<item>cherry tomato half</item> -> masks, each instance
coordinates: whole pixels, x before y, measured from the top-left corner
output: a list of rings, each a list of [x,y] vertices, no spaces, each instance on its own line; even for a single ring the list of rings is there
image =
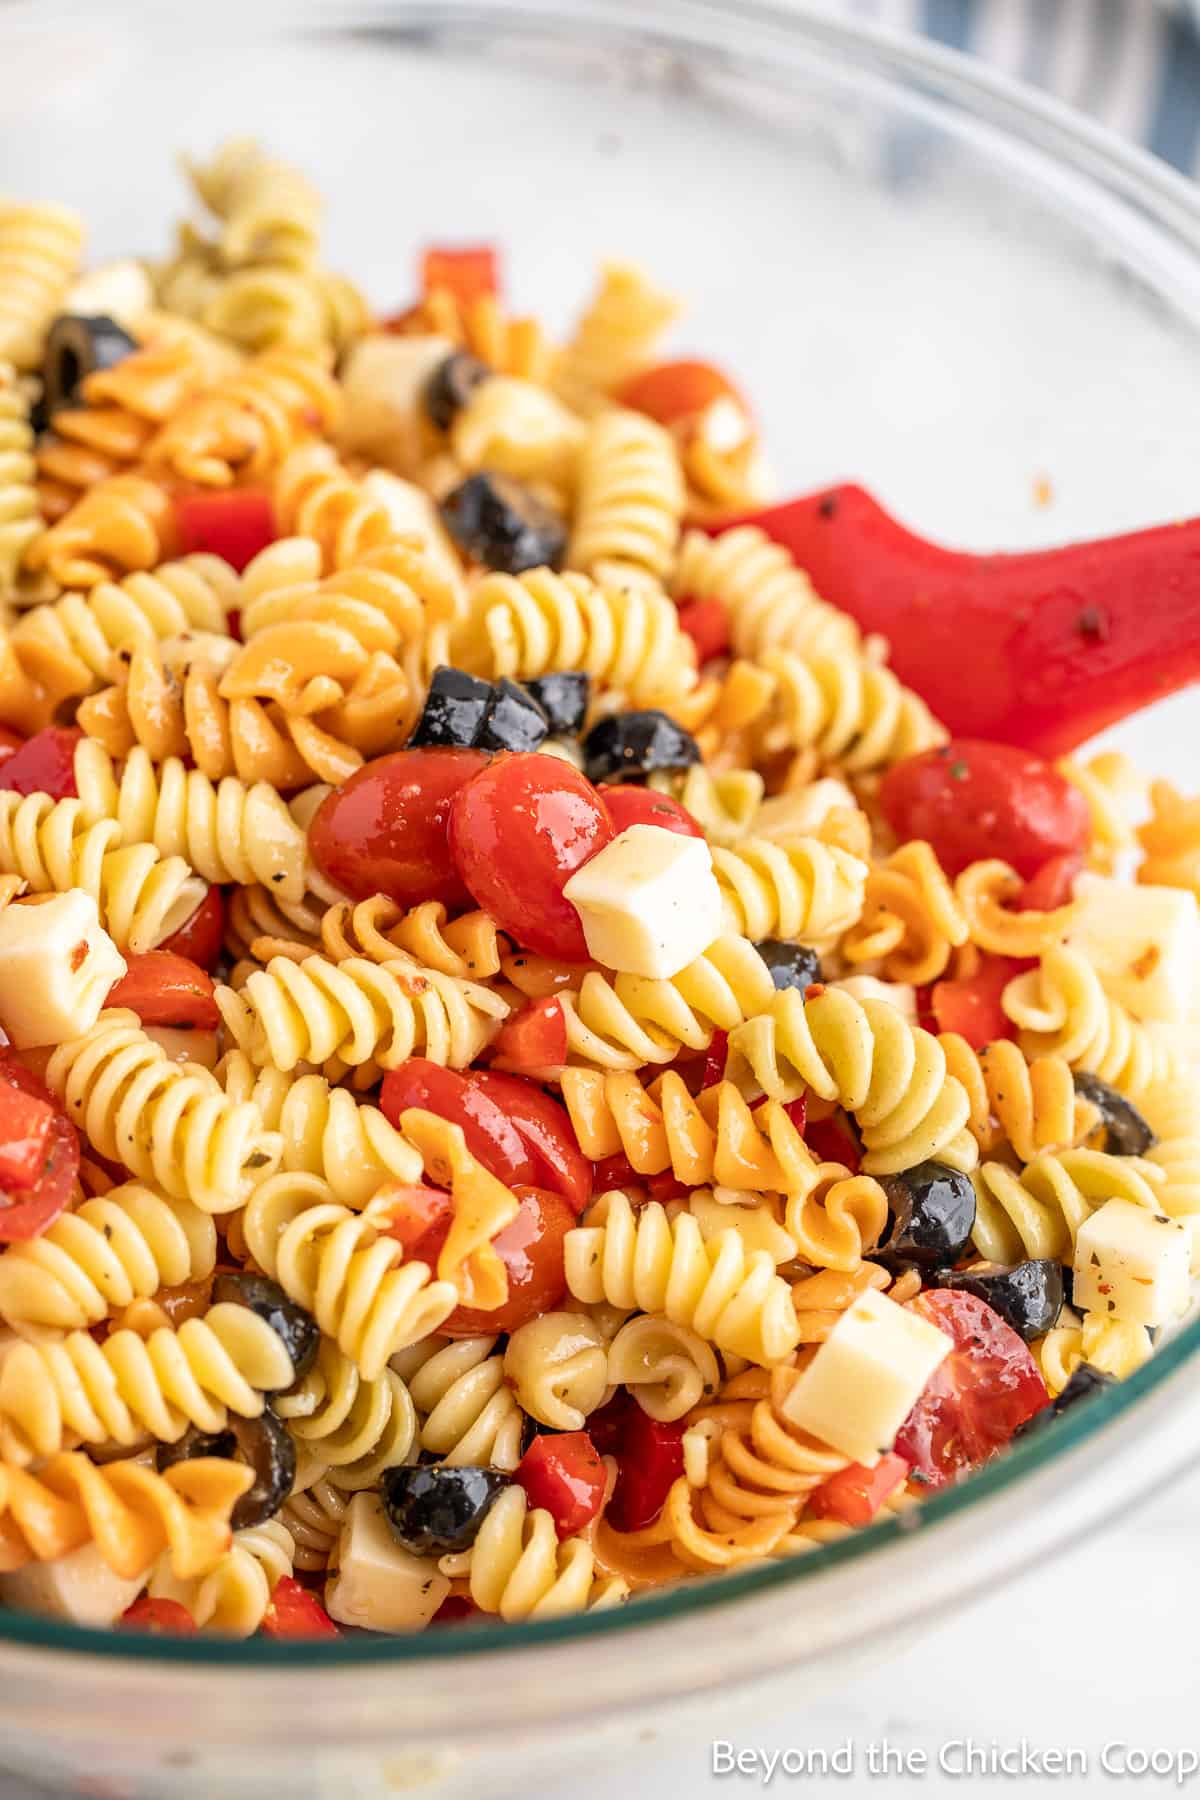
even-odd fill
[[[526,1077],[490,1069],[473,1071],[467,1078],[469,1085],[496,1103],[515,1127],[534,1163],[533,1185],[553,1190],[564,1198],[578,1217],[590,1201],[592,1190],[592,1166],[580,1150],[568,1114],[563,1104]]]
[[[437,899],[449,906],[468,906],[471,898],[452,857],[447,835],[447,822],[456,793],[489,765],[485,752],[448,748],[420,748],[398,752],[370,761],[326,797],[310,824],[308,839],[313,860],[328,877],[357,900],[382,892],[404,908]],[[553,759],[538,757],[529,759],[543,764]]]
[[[634,824],[654,825],[680,835],[703,837],[703,830],[691,814],[673,797],[634,785],[602,784],[597,790],[606,805],[617,835]]]
[[[510,1187],[520,1184],[537,1185],[540,1169],[521,1133],[498,1102],[479,1084],[477,1071],[466,1077],[422,1058],[413,1058],[385,1075],[380,1096],[380,1106],[386,1118],[399,1129],[401,1116],[408,1108],[420,1108],[461,1125],[468,1149],[490,1173]]]
[[[607,1513],[608,1519],[618,1531],[638,1530],[650,1524],[658,1517],[672,1484],[683,1472],[683,1425],[652,1420],[636,1403],[620,1425],[617,1451],[618,1475]]]
[[[991,1042],[1016,1036],[1016,1029],[1003,1010],[1001,1001],[1004,988],[1025,965],[1014,959],[988,955],[973,976],[957,980],[945,980],[934,984],[929,993],[928,1008],[935,1031],[958,1033],[975,1050],[981,1050]]]
[[[617,1152],[594,1163],[593,1168],[593,1187],[602,1193],[615,1189],[626,1191],[643,1189],[649,1198],[664,1204],[673,1199],[686,1197],[692,1190],[677,1178],[671,1169],[647,1177],[636,1172],[624,1152]]]
[[[31,1188],[45,1168],[50,1146],[50,1133],[56,1109],[51,1103],[17,1087],[0,1083],[0,1187],[7,1192]]]
[[[575,1214],[561,1195],[542,1189],[521,1186],[514,1189],[520,1204],[518,1214],[492,1241],[508,1276],[508,1298],[502,1306],[491,1311],[458,1307],[440,1329],[448,1335],[456,1337],[511,1331],[555,1306],[565,1293],[564,1237],[576,1224]],[[448,1219],[435,1227],[413,1248],[413,1257],[435,1268],[449,1228]]]
[[[79,797],[74,774],[74,752],[84,734],[78,728],[51,726],[37,733],[0,764],[0,788],[26,795],[38,792],[46,793],[57,799]]]
[[[176,499],[175,509],[180,555],[201,552],[217,555],[241,573],[257,554],[276,540],[279,534],[271,497],[267,492],[249,489],[224,492],[183,494]]]
[[[579,915],[561,891],[572,875],[616,835],[608,809],[592,783],[572,767],[556,758],[529,753],[501,756],[457,791],[450,806],[449,837],[454,863],[471,896],[519,943],[543,955],[584,961],[589,954]]]
[[[1055,910],[1069,903],[1073,896],[1075,882],[1083,867],[1083,856],[1078,853],[1070,853],[1049,858],[1025,884],[1015,903],[1015,911],[1048,911]]]
[[[910,1472],[908,1461],[892,1451],[882,1457],[873,1468],[854,1462],[827,1480],[810,1495],[809,1510],[820,1518],[833,1518],[853,1527],[861,1527],[870,1523],[884,1504],[906,1481]]]
[[[313,1595],[293,1577],[284,1577],[276,1584],[260,1626],[261,1635],[282,1639],[336,1637],[341,1635],[335,1623]]]
[[[1084,795],[1043,759],[1010,745],[961,739],[896,763],[884,776],[879,797],[886,820],[900,839],[927,839],[948,875],[954,877],[972,861],[1001,857],[1028,881],[1050,857],[1084,851],[1090,839],[1090,818]]]
[[[711,363],[694,359],[681,359],[664,363],[639,372],[629,379],[618,392],[621,404],[646,413],[661,424],[668,425],[697,416],[718,400],[730,400],[748,415],[747,402],[729,377]]]
[[[380,1228],[383,1234],[393,1238],[402,1245],[407,1256],[411,1257],[418,1246],[434,1228],[444,1223],[449,1228],[453,1209],[451,1196],[443,1190],[422,1186],[397,1185],[377,1191],[372,1210],[386,1208],[388,1223]]]
[[[143,1594],[126,1609],[118,1622],[118,1630],[137,1631],[159,1636],[189,1636],[195,1634],[197,1628],[193,1617],[180,1602],[163,1598],[156,1598]]]
[[[188,959],[209,972],[214,968],[222,952],[225,926],[226,906],[223,890],[215,885],[209,887],[205,898],[188,920],[160,945],[160,949]]]
[[[678,607],[678,621],[680,629],[690,637],[695,645],[697,664],[701,667],[710,660],[728,653],[731,646],[730,616],[726,604],[719,597],[681,601]]]
[[[494,1066],[503,1070],[534,1076],[560,1069],[566,1062],[568,1053],[567,1024],[561,1001],[557,996],[548,996],[529,1002],[505,1022],[491,1047]]]
[[[127,972],[110,991],[105,1005],[114,1008],[124,1007],[134,1011],[143,1025],[215,1030],[220,1022],[213,981],[204,969],[185,957],[163,949],[127,957]]]
[[[515,1469],[513,1480],[523,1487],[531,1507],[544,1509],[552,1514],[560,1539],[582,1531],[601,1510],[607,1478],[603,1463],[588,1433],[582,1430],[537,1436]]]
[[[44,1102],[52,1108],[53,1115],[47,1136],[45,1161],[31,1185],[0,1194],[0,1242],[15,1242],[38,1236],[57,1219],[69,1203],[78,1175],[80,1152],[78,1135],[44,1084],[9,1053],[0,1060],[0,1083]]]
[[[985,1302],[975,1296],[955,1290],[927,1290],[911,1301],[911,1307],[953,1340],[955,1347],[934,1373],[896,1438],[895,1450],[934,1487],[943,1486],[961,1474],[981,1465],[1006,1444],[1020,1425],[1051,1402],[1046,1385],[1028,1346]]]

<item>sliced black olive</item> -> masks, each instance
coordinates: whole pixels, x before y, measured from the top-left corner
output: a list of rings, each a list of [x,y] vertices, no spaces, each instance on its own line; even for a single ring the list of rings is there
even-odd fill
[[[112,318],[105,316],[60,315],[53,323],[48,334],[43,360],[44,399],[48,414],[77,400],[82,381],[93,372],[113,367],[138,348],[136,341]]]
[[[583,741],[586,775],[594,782],[635,782],[658,770],[679,770],[701,762],[700,750],[694,738],[665,713],[657,710],[643,710],[610,715],[596,722]]]
[[[797,988],[802,992],[810,985],[821,980],[820,962],[816,951],[806,946],[775,939],[766,939],[754,945],[770,972],[775,989]]]
[[[1100,1113],[1104,1136],[1103,1148],[1112,1155],[1139,1156],[1146,1154],[1157,1142],[1155,1135],[1139,1111],[1127,1098],[1097,1076],[1085,1071],[1077,1071],[1073,1077],[1076,1091],[1095,1106]]]
[[[494,373],[489,366],[468,352],[455,351],[439,363],[427,382],[423,394],[423,401],[426,413],[433,425],[443,431],[448,430],[458,413],[466,404],[477,387]]]
[[[558,567],[565,552],[567,532],[562,518],[509,476],[484,472],[469,477],[442,500],[440,513],[451,535],[465,553],[491,569],[515,575],[538,566]]]
[[[889,1268],[945,1266],[959,1260],[968,1242],[975,1223],[976,1195],[969,1176],[932,1159],[896,1175],[880,1178],[889,1204],[890,1217],[888,1235],[871,1256]]]
[[[575,736],[582,730],[591,698],[591,678],[587,673],[579,671],[553,673],[523,684],[544,712],[552,735]]]
[[[240,1273],[218,1274],[213,1287],[214,1302],[229,1302],[245,1306],[266,1322],[282,1340],[292,1360],[295,1378],[299,1381],[311,1366],[320,1343],[320,1331],[312,1316],[292,1301],[278,1284],[264,1277]]]
[[[1041,1409],[1019,1427],[1014,1436],[1019,1438],[1040,1430],[1073,1406],[1116,1384],[1116,1377],[1083,1363],[1074,1371],[1065,1387],[1049,1406]]]
[[[510,1479],[502,1472],[488,1468],[440,1464],[430,1467],[404,1465],[387,1471],[383,1479],[383,1508],[400,1543],[417,1554],[450,1553],[470,1548],[488,1512]]]
[[[549,724],[545,713],[535,698],[524,689],[503,677],[497,684],[475,740],[475,748],[497,751],[535,751],[549,734]]]
[[[200,1457],[218,1457],[246,1464],[254,1473],[253,1485],[237,1502],[230,1521],[235,1530],[251,1528],[274,1516],[292,1491],[296,1474],[296,1446],[282,1421],[268,1408],[256,1419],[231,1419],[228,1427],[218,1434],[202,1434],[192,1426],[176,1444],[159,1444],[156,1464],[161,1472],[182,1461]]]
[[[466,748],[473,746],[494,697],[493,684],[456,668],[443,666],[435,670],[421,715],[409,740],[409,747],[442,746]]]
[[[1063,1266],[1055,1259],[1032,1259],[1010,1267],[993,1264],[981,1264],[963,1271],[938,1271],[930,1277],[932,1286],[968,1292],[986,1302],[1028,1343],[1054,1327],[1062,1309],[1064,1297]]]

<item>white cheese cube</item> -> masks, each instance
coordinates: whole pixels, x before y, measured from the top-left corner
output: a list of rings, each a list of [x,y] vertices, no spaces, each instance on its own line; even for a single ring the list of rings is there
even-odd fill
[[[349,353],[342,377],[345,411],[341,441],[345,450],[361,452],[402,473],[413,471],[437,441],[423,405],[423,390],[435,370],[455,348],[449,340],[435,335],[406,336],[378,333],[362,337]]]
[[[111,1627],[137,1597],[145,1585],[145,1573],[131,1579],[118,1577],[105,1563],[94,1543],[89,1543],[50,1563],[31,1562],[16,1571],[0,1575],[0,1603],[60,1619],[82,1626]]]
[[[388,1523],[377,1494],[357,1493],[350,1505],[339,1543],[337,1571],[326,1586],[325,1607],[335,1621],[364,1629],[390,1633],[424,1629],[450,1591],[450,1580],[439,1572],[436,1562],[419,1558],[399,1544]]]
[[[128,259],[106,263],[81,275],[67,293],[59,310],[65,314],[89,316],[106,315],[128,330],[135,332],[139,324],[154,305],[154,292],[147,273],[139,263]]]
[[[1192,1239],[1185,1226],[1161,1213],[1119,1198],[1109,1199],[1079,1228],[1075,1255],[1074,1296],[1076,1306],[1115,1319],[1148,1326],[1161,1326],[1178,1316],[1188,1305]]]
[[[96,900],[78,888],[33,903],[17,902],[0,911],[0,1023],[17,1048],[55,1045],[88,1031],[96,1021],[113,984],[126,973],[126,963],[100,924]]]
[[[652,979],[670,979],[703,953],[722,930],[722,903],[707,842],[650,825],[636,824],[627,828],[571,877],[562,891],[579,913],[590,957],[611,970]]]
[[[1066,941],[1084,955],[1097,971],[1108,994],[1141,1020],[1171,1022],[1185,1019],[1196,1007],[1200,974],[1200,908],[1193,893],[1182,889],[1122,882],[1095,875],[1083,875],[1075,886],[1081,912]]]
[[[934,1372],[953,1347],[951,1339],[918,1314],[871,1290],[845,1312],[780,1408],[791,1422],[856,1461],[871,1467],[891,1449],[895,1436]]]

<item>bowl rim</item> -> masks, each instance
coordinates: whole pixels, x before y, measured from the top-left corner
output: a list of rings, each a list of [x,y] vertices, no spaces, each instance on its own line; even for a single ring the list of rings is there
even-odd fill
[[[735,59],[782,48],[794,64],[811,54],[920,84],[927,92],[1091,182],[1105,186],[1156,231],[1179,239],[1200,296],[1200,189],[1160,159],[1064,104],[948,46],[875,22],[832,17],[799,0],[656,0],[653,23],[646,24],[641,0],[356,0],[350,29],[372,23],[442,41],[504,21],[506,29],[560,30],[570,40],[613,31],[661,48],[732,54],[726,36],[732,26],[759,35],[751,45],[740,42]],[[638,1594],[628,1607],[514,1624],[485,1624],[404,1636],[371,1636],[316,1641],[156,1636],[77,1626],[15,1609],[0,1609],[0,1642],[90,1660],[218,1670],[332,1670],[484,1659],[505,1652],[605,1638],[716,1612],[745,1600],[801,1586],[820,1574],[856,1563],[914,1533],[911,1515],[894,1516],[806,1554]],[[1170,1380],[1200,1351],[1200,1316],[1181,1329],[1140,1369],[962,1482],[922,1501],[918,1514],[920,1538],[1057,1464]],[[266,0],[252,12],[252,29],[347,31],[346,8],[336,0]],[[42,32],[57,18],[140,13],[144,0],[109,0],[103,9],[83,0],[13,0],[0,21],[0,37],[25,24]],[[246,32],[250,24],[242,0],[208,0],[204,26]],[[162,17],[148,0],[146,14]]]

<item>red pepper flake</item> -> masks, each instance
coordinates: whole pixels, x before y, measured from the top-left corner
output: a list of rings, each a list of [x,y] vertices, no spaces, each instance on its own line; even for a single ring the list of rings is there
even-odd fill
[[[77,973],[87,959],[89,952],[89,947],[86,940],[80,940],[72,949],[69,960],[69,968],[71,973]]]
[[[819,997],[826,992],[826,984],[822,982],[809,983],[805,990],[805,1000],[810,1001]]]
[[[1099,643],[1108,641],[1111,634],[1111,628],[1107,611],[1097,606],[1087,606],[1077,616],[1075,628],[1079,636],[1086,640]]]
[[[1138,980],[1145,980],[1151,975],[1158,965],[1161,959],[1161,951],[1159,946],[1152,944],[1130,964],[1130,971]]]

